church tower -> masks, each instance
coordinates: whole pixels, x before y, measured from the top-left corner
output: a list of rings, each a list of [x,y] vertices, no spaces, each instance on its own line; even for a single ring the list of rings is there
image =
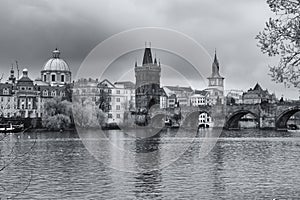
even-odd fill
[[[144,51],[143,61],[141,66],[138,66],[137,61],[135,64],[136,91],[136,106],[137,112],[140,112],[147,113],[148,111],[151,107],[152,106],[156,104],[160,105],[160,85],[161,67],[160,63],[158,63],[156,58],[153,60],[151,49],[152,48],[146,47]]]
[[[212,66],[212,72],[211,76],[208,77],[208,87],[206,90],[210,92],[210,104],[215,104],[219,103],[223,104],[224,102],[224,77],[221,76],[219,70],[220,70],[219,61],[218,63],[217,53],[215,52],[214,60]]]

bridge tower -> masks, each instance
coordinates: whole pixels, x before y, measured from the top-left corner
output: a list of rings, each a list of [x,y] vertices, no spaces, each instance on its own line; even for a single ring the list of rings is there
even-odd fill
[[[224,104],[224,77],[221,76],[219,70],[220,68],[218,60],[216,51],[215,50],[214,62],[213,60],[212,68],[212,72],[211,76],[208,77],[208,88],[205,90],[209,92],[209,103],[212,104]]]
[[[153,62],[153,59],[151,49],[150,47],[145,47],[143,60],[141,66],[138,66],[136,61],[135,66],[136,89],[136,106],[137,112],[142,113],[140,112],[147,113],[151,107],[152,106],[156,104],[160,105],[160,88],[161,66],[159,61],[158,63],[156,58],[155,57]]]

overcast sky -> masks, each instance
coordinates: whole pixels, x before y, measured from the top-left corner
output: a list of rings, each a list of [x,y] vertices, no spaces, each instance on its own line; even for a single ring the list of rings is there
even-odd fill
[[[263,88],[267,88],[272,92],[276,92],[277,97],[283,96],[293,98],[298,98],[298,91],[294,88],[288,89],[271,81],[268,75],[268,64],[276,63],[277,59],[271,59],[261,53],[254,38],[263,29],[266,20],[272,15],[265,0],[153,0],[150,0],[49,0],[2,0],[0,10],[0,72],[5,73],[5,80],[8,76],[11,65],[17,59],[21,68],[28,67],[31,79],[39,77],[39,73],[47,59],[51,57],[51,51],[57,47],[62,51],[62,56],[69,64],[74,75],[76,73],[81,63],[91,50],[102,41],[108,38],[112,35],[129,29],[141,27],[159,27],[171,29],[181,32],[193,38],[199,43],[213,56],[214,51],[217,47],[221,74],[225,77],[226,89],[238,89],[247,90],[259,82]],[[132,58],[133,67],[136,58]]]

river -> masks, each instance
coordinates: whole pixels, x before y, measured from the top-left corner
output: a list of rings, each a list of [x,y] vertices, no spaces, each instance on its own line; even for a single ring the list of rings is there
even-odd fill
[[[12,198],[17,199],[149,199],[157,200],[162,199],[293,199],[300,199],[300,133],[283,133],[272,131],[246,130],[240,131],[224,131],[219,138],[208,140],[213,148],[205,150],[201,149],[205,141],[205,132],[188,137],[177,137],[175,131],[165,131],[158,137],[153,137],[145,139],[138,139],[129,134],[119,130],[104,132],[101,138],[95,137],[96,131],[81,132],[80,138],[76,132],[56,133],[32,133],[1,135],[1,160],[0,168],[6,167],[0,171],[0,199]],[[81,136],[85,134],[92,137]]]

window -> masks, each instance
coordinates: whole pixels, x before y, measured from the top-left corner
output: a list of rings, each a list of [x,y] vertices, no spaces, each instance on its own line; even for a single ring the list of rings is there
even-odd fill
[[[121,115],[119,114],[117,114],[117,118],[121,118]]]
[[[44,76],[44,82],[48,81],[47,80],[47,76],[45,74]]]
[[[109,88],[108,93],[111,94],[112,92],[111,88],[110,90]]]
[[[54,82],[55,82],[55,78],[56,80],[55,75],[54,73],[51,77],[53,77],[50,79]]]
[[[111,97],[108,97],[108,102],[111,102]]]
[[[47,90],[43,90],[43,96],[48,96],[48,91]]]
[[[64,97],[65,96],[65,92],[61,91],[60,94],[60,96]]]
[[[1,102],[3,102],[3,97],[1,97]]]
[[[120,110],[121,109],[120,105],[116,105],[116,110]]]
[[[21,87],[21,90],[25,90],[25,87]]]
[[[31,91],[33,89],[31,87],[27,87],[29,88],[27,89]]]
[[[108,115],[108,118],[112,118],[112,114],[110,112]]]
[[[120,102],[120,98],[116,98],[116,102]]]
[[[117,89],[116,94],[120,94],[120,90],[118,90]]]
[[[61,82],[65,82],[65,78],[64,75],[61,75]]]

